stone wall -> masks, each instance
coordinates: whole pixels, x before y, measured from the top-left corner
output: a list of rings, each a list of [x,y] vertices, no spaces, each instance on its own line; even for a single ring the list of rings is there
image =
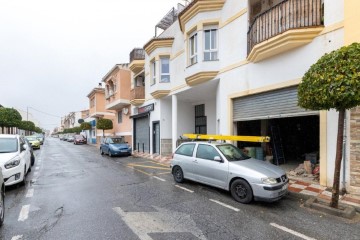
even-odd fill
[[[350,112],[350,188],[350,192],[356,194],[360,194],[360,106],[353,108]]]
[[[168,155],[172,155],[172,139],[161,139],[161,155],[164,156]]]

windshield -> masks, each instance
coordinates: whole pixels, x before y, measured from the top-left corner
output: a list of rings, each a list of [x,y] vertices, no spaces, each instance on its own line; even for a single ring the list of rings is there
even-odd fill
[[[28,139],[30,141],[37,141],[37,138],[35,137],[26,137],[26,139]]]
[[[16,152],[18,151],[18,147],[17,140],[16,138],[0,138],[0,153],[7,153]]]
[[[122,138],[111,138],[110,140],[109,138],[109,143],[113,143],[118,144],[124,143],[124,142]]]
[[[227,159],[229,161],[236,161],[249,159],[250,157],[245,154],[238,148],[231,144],[228,144],[224,145],[218,145],[217,147],[221,152]]]

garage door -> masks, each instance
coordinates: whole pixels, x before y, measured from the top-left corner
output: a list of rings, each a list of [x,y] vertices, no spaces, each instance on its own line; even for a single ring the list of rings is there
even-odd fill
[[[277,90],[234,99],[233,106],[233,121],[245,121],[259,119],[279,118],[296,116],[317,115],[320,113],[317,111],[311,111],[301,108],[297,105],[298,103],[297,86],[293,86],[295,87],[291,87]]]
[[[146,115],[146,117],[143,117],[134,119],[135,127],[135,131],[134,136],[135,134],[135,140],[134,138],[135,145],[134,147],[135,149],[140,151],[141,152],[149,152],[150,148],[149,147],[149,140],[150,142],[149,133],[149,119]]]

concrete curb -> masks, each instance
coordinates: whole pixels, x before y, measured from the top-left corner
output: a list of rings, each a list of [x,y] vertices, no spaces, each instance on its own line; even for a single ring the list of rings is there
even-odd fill
[[[350,219],[354,218],[356,214],[356,211],[354,207],[346,205],[340,204],[338,209],[330,207],[329,202],[315,198],[310,198],[305,202],[304,206],[313,209],[332,215],[345,218]]]

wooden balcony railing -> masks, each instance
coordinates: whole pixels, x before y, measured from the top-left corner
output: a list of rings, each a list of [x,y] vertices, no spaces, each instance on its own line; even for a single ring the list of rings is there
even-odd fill
[[[144,99],[145,97],[145,87],[143,86],[139,86],[137,87],[133,87],[135,88],[131,89],[130,96],[130,100],[139,99]]]
[[[323,11],[322,0],[286,0],[255,17],[249,28],[248,35],[248,55],[255,45],[284,32],[291,29],[295,29],[322,26],[323,24]]]
[[[144,49],[140,48],[136,48],[132,50],[130,54],[130,63],[135,60],[144,60],[145,58],[145,53]]]

